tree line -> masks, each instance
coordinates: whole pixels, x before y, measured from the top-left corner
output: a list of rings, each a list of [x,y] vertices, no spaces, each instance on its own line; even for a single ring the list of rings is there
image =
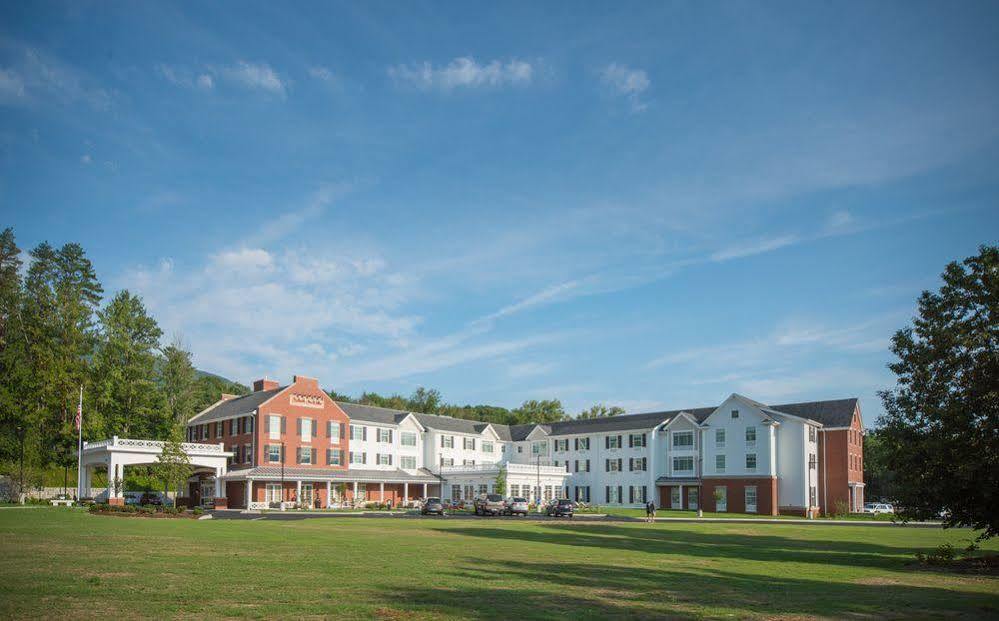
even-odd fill
[[[66,473],[75,467],[77,439],[75,420],[81,385],[84,389],[83,439],[92,440],[114,436],[167,439],[180,437],[185,420],[217,401],[221,393],[248,394],[247,386],[194,369],[190,352],[177,337],[163,346],[164,333],[139,296],[125,289],[108,298],[92,264],[81,244],[68,243],[58,248],[44,241],[28,251],[26,262],[10,227],[0,234],[0,388],[0,473],[33,483],[43,471],[60,468]],[[559,399],[531,400],[514,409],[488,405],[458,405],[445,403],[437,390],[419,387],[409,398],[398,395],[383,396],[367,391],[357,399],[331,391],[335,399],[380,406],[506,424],[553,422],[570,418]],[[598,405],[579,414],[585,418],[622,414],[621,408]]]

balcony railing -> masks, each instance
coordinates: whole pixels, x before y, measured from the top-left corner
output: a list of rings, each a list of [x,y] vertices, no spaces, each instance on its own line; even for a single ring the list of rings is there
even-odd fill
[[[498,472],[501,468],[506,467],[508,474],[533,474],[552,475],[567,474],[565,467],[559,466],[504,462],[493,463],[468,465],[457,465],[444,466],[440,468],[442,474],[468,473],[485,472]]]

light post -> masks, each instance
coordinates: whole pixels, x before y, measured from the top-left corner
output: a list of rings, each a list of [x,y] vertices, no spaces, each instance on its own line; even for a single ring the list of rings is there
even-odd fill
[[[280,505],[280,510],[284,511],[285,483],[285,442],[281,442],[281,482]]]

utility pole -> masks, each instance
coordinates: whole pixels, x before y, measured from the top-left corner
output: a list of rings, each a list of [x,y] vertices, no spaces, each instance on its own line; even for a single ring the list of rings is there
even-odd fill
[[[281,442],[281,483],[280,506],[281,510],[284,509],[285,487],[285,442]]]

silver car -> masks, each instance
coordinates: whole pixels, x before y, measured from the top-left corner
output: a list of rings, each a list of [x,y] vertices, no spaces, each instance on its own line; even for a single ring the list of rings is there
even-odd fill
[[[505,514],[510,515],[520,515],[527,516],[529,509],[529,503],[526,498],[518,497],[507,498],[505,505],[506,505]]]

